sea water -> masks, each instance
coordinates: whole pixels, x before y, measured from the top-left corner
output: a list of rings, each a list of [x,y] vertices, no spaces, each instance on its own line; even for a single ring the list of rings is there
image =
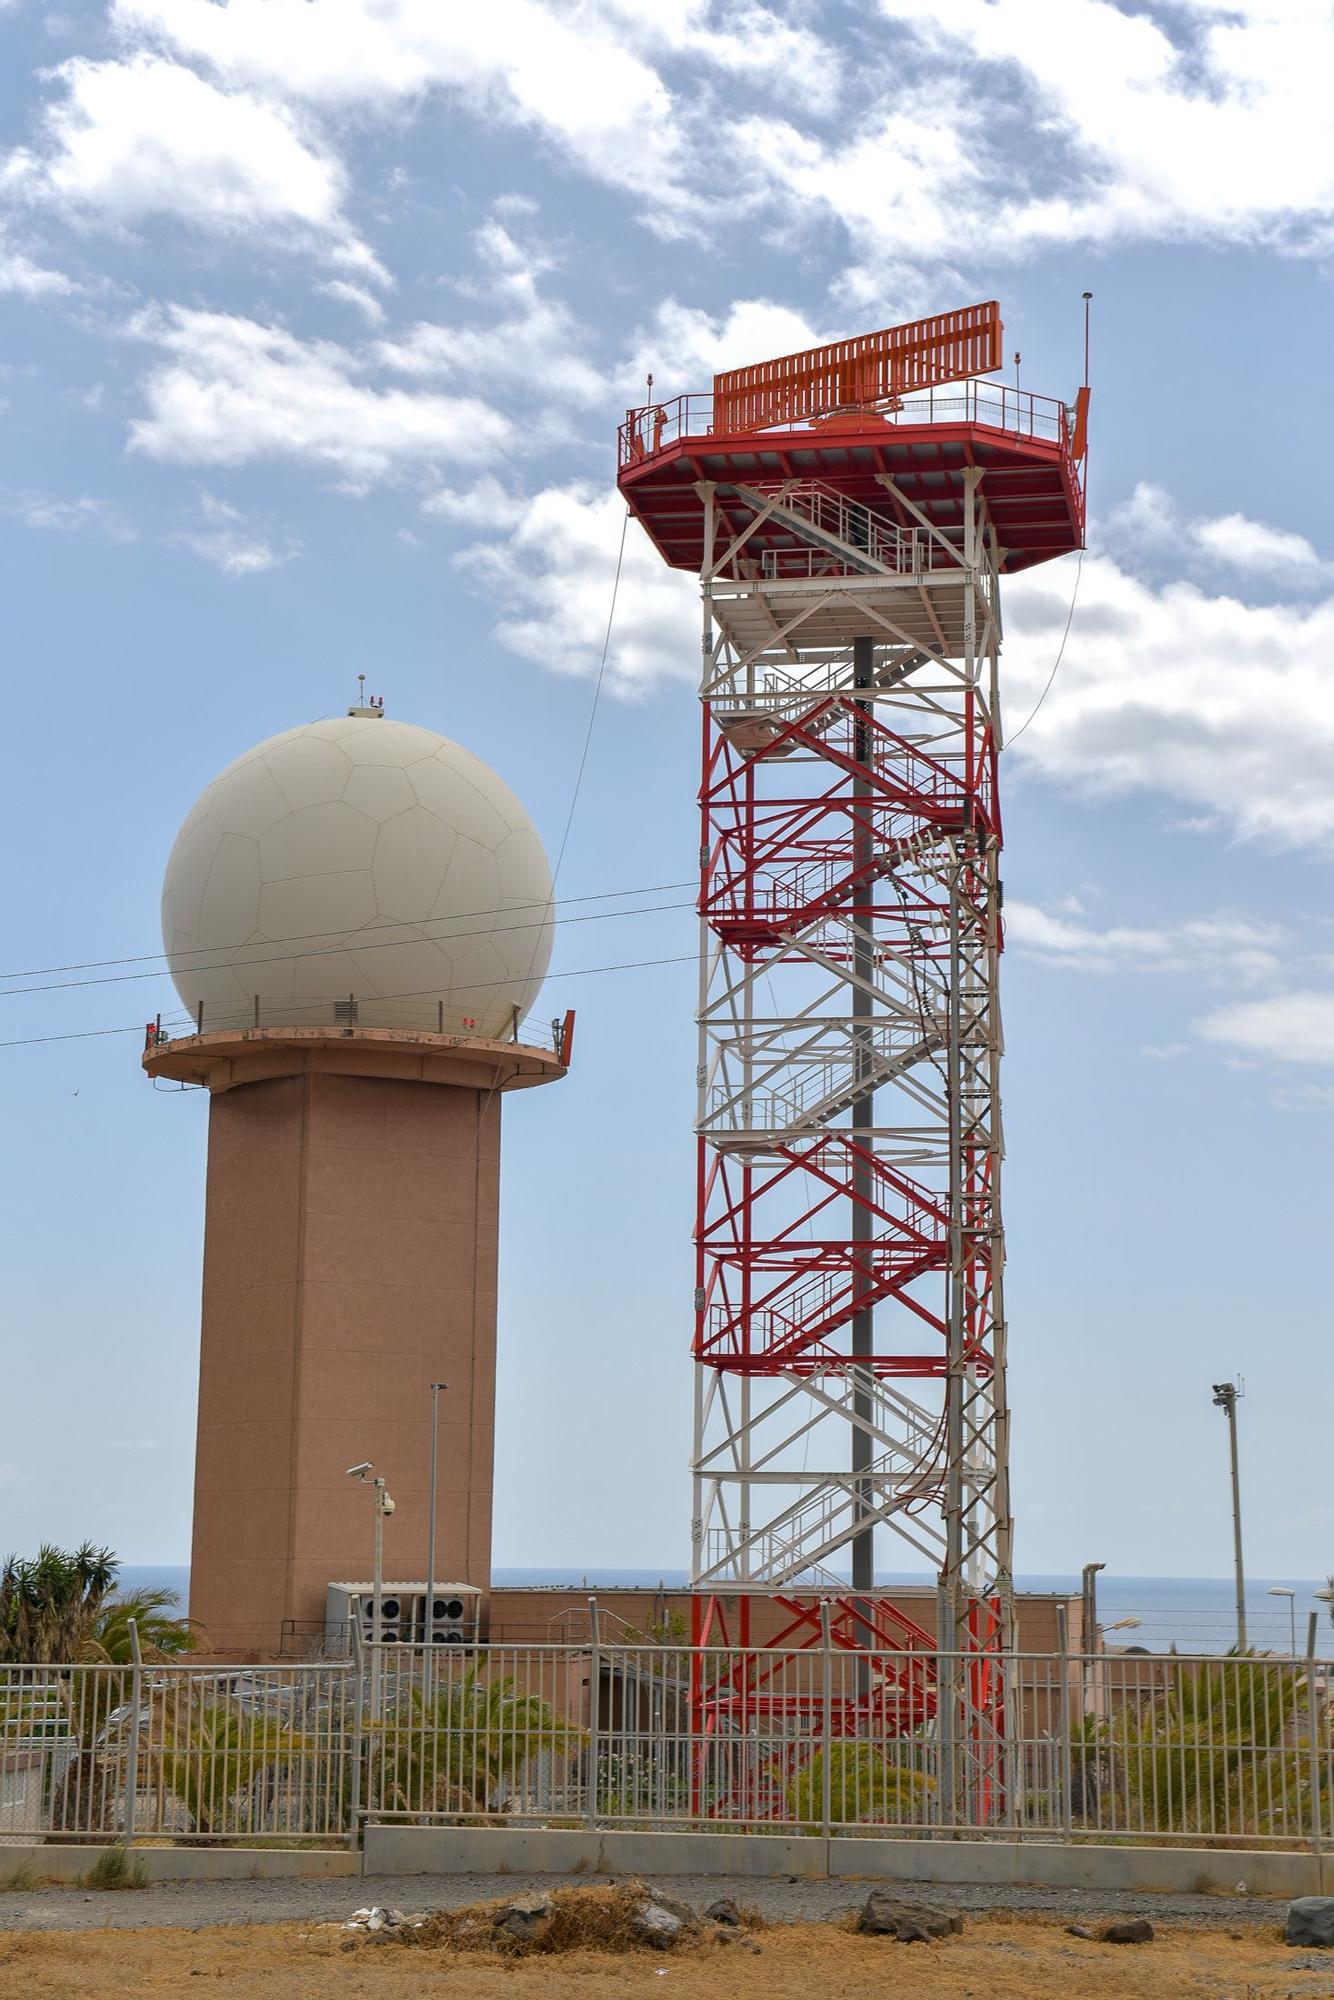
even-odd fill
[[[1223,1652],[1236,1643],[1235,1587],[1232,1578],[1131,1577],[1102,1573],[1097,1579],[1098,1616],[1109,1644],[1145,1648],[1151,1651]],[[1247,1581],[1247,1643],[1262,1650],[1286,1654],[1294,1632],[1298,1652],[1306,1650],[1308,1614],[1318,1613],[1317,1650],[1323,1658],[1334,1656],[1334,1625],[1330,1607],[1315,1600],[1313,1592],[1326,1587],[1326,1579],[1258,1578]],[[584,1589],[683,1587],[686,1571],[572,1565],[564,1568],[496,1568],[495,1585]],[[159,1588],[171,1591],[182,1606],[188,1603],[189,1570],[186,1566],[125,1565],[119,1574],[125,1589]],[[1022,1575],[1016,1580],[1019,1591],[1078,1597],[1079,1575],[1062,1575]],[[928,1585],[927,1576],[888,1572],[876,1580],[884,1586]],[[1295,1591],[1293,1600],[1270,1594],[1275,1585]]]

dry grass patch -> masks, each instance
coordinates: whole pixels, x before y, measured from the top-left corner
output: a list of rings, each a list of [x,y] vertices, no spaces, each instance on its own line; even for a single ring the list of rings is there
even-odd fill
[[[276,1924],[242,1928],[113,1930],[0,1935],[0,2000],[100,2000],[103,1995],[146,2000],[401,2000],[405,1993],[456,2000],[887,2000],[1221,2000],[1284,2000],[1293,1992],[1327,1993],[1334,1984],[1334,1953],[1327,1978],[1297,1968],[1316,1954],[1286,1950],[1268,1928],[1239,1936],[1166,1927],[1150,1945],[1123,1949],[1073,1939],[1050,1917],[1019,1922],[977,1917],[957,1936],[924,1946],[851,1935],[834,1925],[771,1925],[763,1935],[761,1955],[717,1947],[661,1953],[584,1944],[564,1954],[501,1955],[494,1950],[424,1951],[407,1960],[395,1949],[340,1950],[348,1935],[335,1925]],[[580,1892],[607,1902],[615,1891]],[[605,1918],[602,1938],[616,1934]]]

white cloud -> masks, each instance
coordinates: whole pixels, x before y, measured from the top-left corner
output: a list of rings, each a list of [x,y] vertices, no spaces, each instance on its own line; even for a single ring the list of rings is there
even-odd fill
[[[824,111],[834,104],[843,66],[838,53],[807,26],[794,26],[790,19],[776,9],[742,0],[658,0],[646,7],[643,0],[609,0],[603,10],[645,49],[675,57],[692,55],[729,73],[788,81],[799,74],[807,104]]]
[[[1,176],[11,193],[53,205],[76,218],[98,217],[125,226],[164,216],[213,230],[232,231],[284,226],[302,235],[325,238],[340,260],[375,269],[368,252],[353,239],[342,211],[346,180],[340,162],[305,131],[289,108],[218,89],[184,66],[139,52],[125,61],[69,60],[54,73],[65,94],[45,111],[43,143],[9,153]]]
[[[1201,521],[1194,529],[1195,539],[1208,555],[1233,568],[1287,581],[1320,581],[1334,574],[1334,567],[1322,560],[1309,540],[1296,532],[1275,528],[1237,513]]]
[[[385,310],[379,299],[365,287],[345,280],[333,280],[317,286],[318,291],[359,311],[371,325],[383,324],[385,317]]]
[[[631,337],[631,356],[623,371],[627,391],[641,401],[646,375],[652,371],[658,393],[673,393],[675,386],[687,390],[708,390],[714,373],[752,362],[762,356],[780,356],[815,344],[824,338],[800,312],[764,297],[734,300],[725,313],[715,315],[668,298],[661,302],[649,323]]]
[[[267,534],[259,530],[240,509],[201,489],[197,509],[199,524],[177,532],[171,539],[214,565],[227,576],[236,578],[283,566],[300,552],[300,544],[290,539],[280,549]]]
[[[0,1492],[16,1492],[28,1486],[30,1482],[27,1474],[11,1462],[0,1461]]]
[[[1127,551],[1151,562],[1166,560],[1180,565],[1199,560],[1267,581],[1279,589],[1321,584],[1334,576],[1334,565],[1324,560],[1305,535],[1252,519],[1237,512],[1215,517],[1185,516],[1165,489],[1148,482],[1139,482],[1128,500],[1111,509],[1103,525],[1101,539],[1114,551]]]
[[[155,1451],[161,1448],[159,1442],[152,1439],[120,1439],[107,1441],[109,1450],[138,1452]]]
[[[498,320],[462,326],[419,321],[401,338],[379,342],[377,356],[383,366],[417,379],[467,378],[504,384],[549,406],[554,399],[592,405],[607,394],[605,379],[579,352],[585,336],[566,306],[543,295],[539,280],[554,267],[550,258],[527,244],[494,215],[474,237],[484,274],[482,284],[469,286],[500,307]]]
[[[1322,1065],[1334,1063],[1334,994],[1310,990],[1299,990],[1221,1007],[1194,1023],[1197,1032],[1206,1039],[1249,1056],[1281,1062]]]
[[[937,67],[939,91],[957,92],[959,72],[972,72],[971,89],[996,92],[1000,106],[1024,120],[1024,149],[1035,164],[1005,187],[988,159],[988,179],[1002,203],[978,214],[996,246],[1034,247],[1057,241],[1191,236],[1246,241],[1319,241],[1310,224],[1334,210],[1334,163],[1325,80],[1334,61],[1334,20],[1319,0],[1247,0],[1154,19],[1103,0],[1064,0],[1059,8],[1034,0],[937,0],[926,18],[915,0],[879,0],[883,17],[910,33]]]
[[[1007,901],[1005,916],[1007,938],[1011,945],[1047,964],[1084,972],[1106,973],[1124,971],[1173,973],[1224,980],[1233,985],[1268,983],[1279,977],[1283,962],[1278,953],[1286,934],[1274,924],[1258,924],[1225,913],[1152,927],[1090,926],[1022,901]]]
[[[492,0],[484,8],[442,3],[438,0],[233,0],[224,8],[208,0],[114,0],[113,19],[124,33],[155,38],[191,58],[205,62],[227,81],[329,107],[364,106],[388,111],[437,91],[488,117],[533,130],[593,178],[638,191],[661,226],[669,228],[680,199],[681,145],[670,94],[653,67],[634,54],[627,17],[609,17],[595,4],[567,10],[532,0]]]
[[[498,635],[513,651],[561,675],[590,676],[597,671],[608,622],[624,506],[615,492],[576,483],[546,488],[529,499],[512,532],[503,539],[466,548],[456,559],[462,572],[504,589],[510,610],[497,624]],[[690,643],[697,619],[697,581],[666,567],[635,522],[627,528],[624,561],[607,661],[606,685],[611,692],[631,697],[649,692],[664,680],[698,680],[698,652]]]
[[[9,494],[0,493],[0,513],[36,530],[66,533],[92,528],[114,541],[127,542],[135,539],[136,531],[119,507],[103,499],[86,495],[71,499],[43,492],[28,490]]]
[[[1334,790],[1329,777],[1334,748],[1334,683],[1325,664],[1334,652],[1334,597],[1308,605],[1248,603],[1232,595],[1210,595],[1191,582],[1152,586],[1105,556],[1087,555],[1070,638],[1051,694],[1010,753],[1019,765],[1093,797],[1153,792],[1189,806],[1195,822],[1286,845],[1334,842]],[[1048,678],[1069,610],[1074,558],[1018,577],[1006,584],[1007,642],[1003,668],[1007,731],[1016,737]]]
[[[494,475],[487,475],[465,488],[444,488],[427,496],[420,505],[423,513],[470,526],[475,529],[511,526],[527,503],[523,496],[508,491]]]
[[[50,296],[68,296],[78,289],[71,279],[63,273],[39,265],[24,253],[8,245],[0,235],[0,294],[8,293],[32,299]]]
[[[1334,161],[1324,80],[1334,66],[1334,22],[1320,0],[1238,0],[1224,8],[1184,1],[1151,14],[1105,0],[971,0],[885,0],[858,13],[856,51],[845,58],[790,8],[737,0],[493,0],[484,8],[415,0],[113,0],[112,17],[123,38],[205,66],[227,86],[330,114],[350,107],[385,118],[442,98],[491,123],[531,133],[584,174],[631,194],[644,221],[666,235],[768,213],[779,231],[833,226],[852,247],[845,296],[883,312],[923,304],[926,271],[938,278],[972,256],[1020,256],[1061,243],[1188,239],[1323,250],[1334,218]]]
[[[479,400],[378,389],[358,380],[359,360],[334,342],[301,340],[283,328],[245,318],[178,307],[139,315],[129,330],[158,348],[164,358],[144,382],[146,413],[131,424],[130,448],[151,457],[201,465],[237,465],[256,459],[292,459],[330,468],[363,485],[398,469],[477,460],[506,445],[512,429],[507,418]]]

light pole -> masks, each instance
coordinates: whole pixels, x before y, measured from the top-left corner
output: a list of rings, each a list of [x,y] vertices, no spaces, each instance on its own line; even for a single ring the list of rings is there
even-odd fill
[[[427,1569],[427,1590],[423,1628],[423,1697],[429,1700],[433,1671],[433,1617],[436,1582],[437,1538],[438,1444],[439,1395],[448,1388],[448,1383],[431,1382],[431,1435]]]
[[[1237,1401],[1244,1393],[1244,1388],[1239,1378],[1237,1382],[1214,1383],[1213,1388],[1213,1405],[1224,1410],[1228,1420],[1233,1510],[1238,1653],[1244,1654],[1247,1648],[1245,1600],[1236,1410]]]
[[[371,1709],[373,1717],[378,1720],[380,1712],[381,1668],[383,1640],[383,1520],[395,1511],[395,1503],[387,1492],[384,1477],[373,1475],[373,1463],[366,1461],[347,1469],[347,1475],[372,1488],[374,1496],[374,1537],[372,1595],[372,1614]]]
[[[1103,1562],[1089,1562],[1084,1565],[1081,1573],[1083,1622],[1083,1651],[1088,1655],[1096,1650],[1097,1621],[1096,1576],[1106,1568]]]
[[[1295,1619],[1295,1600],[1296,1592],[1292,1588],[1280,1586],[1269,1587],[1268,1595],[1287,1599],[1289,1603],[1290,1621],[1290,1656],[1296,1658]]]

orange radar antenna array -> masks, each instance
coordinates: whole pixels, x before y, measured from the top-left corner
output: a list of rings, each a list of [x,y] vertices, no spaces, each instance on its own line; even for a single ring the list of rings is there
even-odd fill
[[[719,433],[812,421],[840,410],[893,402],[909,391],[928,389],[994,371],[1003,364],[1003,329],[998,302],[991,301],[714,375],[713,429]]]

